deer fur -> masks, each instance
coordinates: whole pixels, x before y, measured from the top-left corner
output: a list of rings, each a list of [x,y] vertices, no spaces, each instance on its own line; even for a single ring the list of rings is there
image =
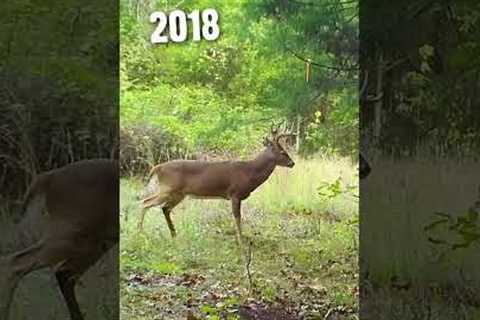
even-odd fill
[[[172,209],[176,206],[187,196],[195,198],[219,198],[231,201],[232,211],[236,225],[237,238],[240,242],[242,236],[241,225],[241,201],[247,199],[249,195],[269,178],[276,166],[293,168],[294,162],[278,141],[283,137],[290,135],[284,134],[278,135],[276,130],[272,130],[273,140],[265,139],[264,143],[265,149],[255,159],[248,161],[219,161],[175,160],[158,165],[152,168],[149,175],[149,180],[153,177],[158,178],[159,191],[153,195],[142,200],[142,208],[138,228],[142,230],[145,215],[148,209],[157,206],[161,207],[172,237],[176,237],[176,231],[170,216]]]
[[[35,215],[47,211],[45,227],[41,239],[30,247],[20,250],[0,259],[0,320],[8,319],[9,311],[15,290],[22,278],[33,271],[44,268],[50,268],[55,274],[59,286],[66,303],[72,320],[83,320],[83,316],[77,301],[75,293],[75,286],[79,277],[94,264],[112,247],[118,242],[118,182],[118,165],[116,161],[104,159],[89,160],[81,161],[39,175],[31,185],[25,199],[25,209],[29,209],[32,203],[40,200],[41,206],[34,205]]]

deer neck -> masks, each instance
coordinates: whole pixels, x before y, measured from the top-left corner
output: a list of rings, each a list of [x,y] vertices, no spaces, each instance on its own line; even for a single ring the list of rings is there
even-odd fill
[[[272,154],[267,151],[265,151],[262,153],[253,160],[249,161],[250,176],[252,187],[256,188],[266,181],[272,173],[276,166],[275,159]]]

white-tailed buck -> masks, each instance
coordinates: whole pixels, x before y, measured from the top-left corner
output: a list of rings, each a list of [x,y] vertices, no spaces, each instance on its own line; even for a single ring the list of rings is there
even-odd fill
[[[144,217],[147,210],[152,207],[157,206],[161,207],[172,237],[176,236],[176,232],[170,216],[171,210],[187,196],[198,198],[223,198],[231,201],[233,215],[236,223],[237,239],[241,243],[241,201],[246,199],[257,188],[269,178],[276,166],[293,167],[295,163],[280,144],[280,139],[293,134],[278,134],[278,127],[274,130],[272,126],[272,139],[265,138],[264,142],[265,150],[254,159],[249,161],[217,161],[213,162],[193,160],[175,160],[155,166],[150,173],[149,180],[154,176],[158,179],[159,191],[142,201],[143,206],[138,227],[142,230]]]
[[[96,159],[77,162],[39,175],[31,185],[24,202],[26,210],[35,210],[34,214],[46,213],[44,234],[38,242],[31,246],[0,259],[0,320],[8,320],[9,310],[18,282],[26,275],[35,270],[48,267],[53,270],[69,311],[72,320],[81,320],[83,317],[75,295],[76,280],[105,253],[118,242],[119,235],[118,220],[118,165],[115,160]]]

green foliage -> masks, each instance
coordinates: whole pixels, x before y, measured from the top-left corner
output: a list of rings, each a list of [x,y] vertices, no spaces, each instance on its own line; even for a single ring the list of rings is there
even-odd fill
[[[305,141],[301,149],[301,153],[305,155],[311,154],[317,151],[324,154],[338,154],[346,156],[356,157],[358,148],[358,117],[359,117],[357,105],[356,94],[351,90],[346,89],[333,96],[324,98],[321,103],[328,105],[331,110],[328,114],[323,114],[321,109],[315,112],[313,116],[313,121],[310,122],[306,128],[306,132]],[[324,121],[326,117],[330,121]]]
[[[238,297],[230,297],[218,302],[215,305],[211,304],[205,304],[200,307],[200,311],[208,317],[208,319],[225,319],[224,315],[227,314],[229,315],[226,318],[228,320],[235,320],[240,318],[235,314],[238,307],[239,301]]]
[[[358,185],[344,185],[343,180],[342,182],[342,177],[338,177],[335,181],[331,182],[324,181],[318,188],[318,194],[323,200],[330,201],[342,195],[349,195],[358,198],[358,194],[354,194],[355,190],[358,193]]]
[[[333,183],[323,182],[319,188],[319,194],[322,198],[331,199],[336,197],[342,193],[341,186],[341,178],[337,178]]]
[[[335,158],[335,167],[332,166],[332,159],[326,158],[316,157],[309,160],[295,159],[296,165],[294,170],[285,171],[281,169],[275,169],[281,172],[269,178],[269,179],[259,192],[254,193],[249,200],[264,211],[279,214],[286,212],[296,215],[300,215],[311,216],[316,219],[328,218],[331,215],[340,220],[352,216],[358,207],[353,200],[349,187],[355,185],[356,190],[358,190],[358,181],[355,179],[351,163],[348,158]],[[334,198],[325,199],[320,196],[317,196],[323,181],[334,181],[341,178],[342,184],[342,193]],[[282,196],[278,197],[279,191]]]
[[[453,3],[435,0],[430,2],[413,0],[397,1],[387,1],[370,0],[362,3],[361,33],[364,37],[362,56],[364,74],[369,74],[367,95],[376,96],[382,91],[383,95],[377,102],[365,100],[364,115],[365,131],[372,129],[375,125],[375,112],[371,112],[374,103],[381,104],[383,123],[379,141],[384,152],[399,155],[416,155],[419,149],[425,149],[426,153],[440,156],[476,158],[480,148],[479,129],[480,117],[477,111],[480,100],[474,89],[480,68],[480,46],[478,42],[480,17],[480,4],[468,1],[457,1]],[[379,64],[384,64],[389,70],[384,75],[381,89],[376,88],[378,69]]]
[[[136,127],[148,123],[179,139],[177,143],[185,146],[188,154],[203,153],[215,153],[248,154],[259,145],[262,136],[266,135],[272,120],[286,120],[291,127],[301,115],[301,142],[306,144],[302,154],[312,154],[316,152],[351,154],[356,147],[358,133],[355,127],[358,110],[355,100],[355,88],[345,89],[345,81],[351,82],[357,76],[352,72],[315,68],[311,84],[305,84],[305,64],[286,49],[291,49],[319,63],[349,70],[356,56],[348,56],[347,43],[356,42],[356,21],[348,18],[355,14],[355,6],[347,5],[343,8],[331,1],[320,1],[318,5],[279,9],[275,1],[213,1],[193,0],[182,2],[182,10],[201,9],[215,6],[221,17],[221,37],[215,42],[186,43],[153,46],[148,42],[153,26],[148,23],[148,14],[156,9],[171,10],[167,1],[154,2],[150,5],[124,0],[121,4],[121,126]],[[321,126],[315,123],[319,97],[328,102],[331,110],[327,124]],[[330,31],[341,28],[334,36]]]
[[[116,132],[118,117],[117,108],[112,98],[118,95],[116,87],[118,56],[116,52],[117,35],[114,3],[110,2],[82,1],[69,0],[48,4],[27,0],[15,2],[1,2],[0,8],[2,12],[0,40],[0,129],[0,158],[7,159],[0,170],[2,193],[6,198],[17,199],[36,172],[49,170],[80,159],[102,157],[110,157],[118,137]]]
[[[428,239],[432,244],[445,246],[451,250],[456,250],[464,248],[469,248],[480,243],[480,228],[479,209],[480,199],[478,200],[475,206],[471,207],[467,212],[456,217],[450,214],[441,212],[436,212],[435,215],[437,219],[424,227],[424,230],[428,236]]]

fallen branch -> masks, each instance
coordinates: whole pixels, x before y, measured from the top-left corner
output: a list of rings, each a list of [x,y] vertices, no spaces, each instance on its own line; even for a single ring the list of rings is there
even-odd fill
[[[249,240],[245,257],[246,258],[245,263],[246,272],[249,285],[249,291],[252,292],[253,288],[253,281],[251,272],[250,267],[252,260],[252,242],[253,241]]]

